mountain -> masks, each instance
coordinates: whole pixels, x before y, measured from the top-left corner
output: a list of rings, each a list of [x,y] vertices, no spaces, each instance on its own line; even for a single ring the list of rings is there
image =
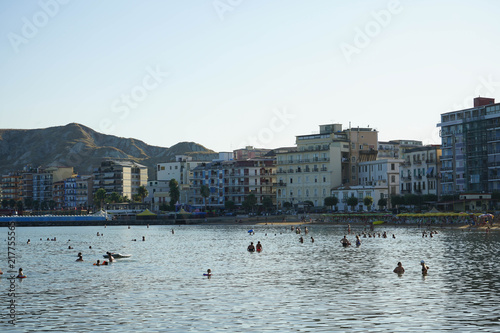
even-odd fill
[[[175,160],[175,155],[189,155],[195,160],[209,161],[219,157],[217,153],[193,142],[181,142],[169,148],[148,145],[142,141],[131,138],[124,138],[103,134],[81,124],[73,123],[64,126],[53,127],[42,129],[0,129],[0,174],[21,170],[26,166],[36,167],[41,166],[72,166],[78,174],[91,174],[93,169],[99,166],[102,160],[108,159],[131,160],[144,165],[148,167],[149,179],[154,178],[154,170],[156,163],[167,162]]]

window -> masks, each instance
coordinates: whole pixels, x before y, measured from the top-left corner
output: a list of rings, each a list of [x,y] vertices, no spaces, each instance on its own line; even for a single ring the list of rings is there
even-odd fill
[[[395,181],[395,175],[392,175],[391,178],[391,183],[395,183],[396,179]]]
[[[293,183],[293,178],[290,178],[290,182],[288,183]]]
[[[391,170],[395,170],[395,164],[393,163],[391,163]]]

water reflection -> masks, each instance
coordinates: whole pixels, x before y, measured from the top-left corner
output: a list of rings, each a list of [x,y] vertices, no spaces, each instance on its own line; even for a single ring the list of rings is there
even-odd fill
[[[17,327],[23,331],[48,330],[71,331],[210,331],[253,332],[276,331],[373,331],[377,332],[410,331],[444,331],[457,330],[492,331],[500,329],[496,308],[499,303],[500,282],[498,278],[499,233],[492,231],[486,238],[484,232],[443,230],[432,238],[423,238],[419,228],[390,228],[380,229],[397,238],[362,238],[362,246],[343,248],[340,243],[346,227],[326,226],[311,226],[303,244],[298,241],[299,236],[286,226],[252,226],[256,235],[248,235],[246,226],[177,226],[173,235],[171,226],[127,227],[18,228],[19,245],[16,255],[29,279],[16,281]],[[92,266],[107,251],[133,254],[132,258],[119,260],[108,266]],[[246,249],[251,240],[255,243],[260,240],[264,246],[263,253],[248,253]],[[0,283],[2,304],[8,304],[8,280],[1,278]],[[392,272],[399,260],[405,268],[405,274],[399,275]],[[427,277],[422,275],[420,263],[423,259],[430,267]],[[0,330],[11,329],[3,312]],[[7,249],[4,241],[0,259],[5,266]],[[84,262],[75,262],[78,251],[83,253]],[[209,267],[212,271],[212,279],[203,276]],[[362,232],[362,227],[352,226],[353,232]],[[44,241],[55,236],[58,242]],[[354,245],[354,235],[349,235],[350,240]],[[309,241],[309,236],[314,236],[315,243]],[[97,230],[105,235],[96,237]]]

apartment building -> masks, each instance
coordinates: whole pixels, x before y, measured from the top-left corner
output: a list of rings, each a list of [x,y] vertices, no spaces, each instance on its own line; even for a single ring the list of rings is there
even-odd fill
[[[93,203],[93,181],[92,176],[88,175],[78,175],[64,180],[64,209],[88,209]]]
[[[431,194],[440,196],[439,181],[438,176],[440,172],[440,168],[441,149],[439,145],[429,145],[418,148],[414,148],[407,151],[401,167],[401,194],[411,194],[424,195]]]
[[[133,195],[138,193],[138,188],[141,186],[146,186],[148,178],[146,166],[131,161],[111,160],[102,161],[100,166],[94,169],[93,176],[93,190],[94,194],[99,188],[105,188],[107,195],[115,192],[122,196],[131,199]]]
[[[320,129],[319,134],[301,135],[296,137],[296,149],[276,153],[277,162],[277,188],[276,192],[278,208],[283,208],[286,201],[294,206],[308,202],[312,202],[314,206],[323,206],[325,198],[331,195],[331,189],[345,185],[353,186],[358,184],[358,165],[362,162],[375,160],[377,155],[377,149],[378,132],[370,128],[351,128],[343,130],[341,124],[319,125]]]
[[[476,97],[473,101],[473,107],[441,114],[441,122],[436,125],[440,127],[441,145],[442,150],[440,175],[441,189],[441,195],[447,195],[465,192],[474,192],[478,193],[500,191],[500,105],[492,98]]]
[[[193,201],[193,205],[202,207],[206,202],[207,206],[215,208],[223,208],[226,201],[231,201],[240,206],[249,194],[254,194],[257,200],[257,205],[261,205],[267,196],[275,206],[275,193],[273,187],[273,182],[275,182],[275,166],[274,159],[250,159],[252,160],[230,161],[215,161],[211,163],[202,164],[193,170],[193,182],[192,187]],[[210,190],[210,196],[205,200],[201,195],[200,189],[202,185],[208,186]]]

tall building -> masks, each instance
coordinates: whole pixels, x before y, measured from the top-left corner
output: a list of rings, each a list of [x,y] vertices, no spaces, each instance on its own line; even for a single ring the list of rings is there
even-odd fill
[[[449,112],[441,114],[441,122],[436,125],[440,128],[442,154],[441,159],[441,195],[447,195],[465,192],[477,192],[475,193],[500,191],[500,104],[491,98],[476,97],[472,108]]]
[[[296,149],[276,153],[277,159],[277,200],[278,208],[282,208],[286,202],[295,206],[308,202],[312,202],[314,206],[323,206],[325,198],[331,195],[331,189],[345,185],[353,186],[358,184],[358,163],[375,160],[377,155],[377,149],[378,132],[370,128],[351,128],[343,130],[341,124],[319,125],[320,129],[319,134],[301,135],[296,137]]]
[[[439,145],[430,145],[411,149],[406,151],[404,160],[401,166],[401,194],[413,194],[422,195],[431,194],[439,196],[440,194],[438,175],[440,171],[440,167],[441,149]]]
[[[265,156],[270,150],[271,149],[257,148],[256,148],[252,146],[246,146],[245,148],[239,149],[233,151],[235,161],[236,160],[245,160],[250,159],[261,158]]]
[[[74,177],[68,178],[64,180],[64,208],[69,209],[88,209],[93,203],[93,181],[92,176],[86,175],[75,175]]]
[[[132,196],[138,193],[138,187],[147,185],[147,167],[131,161],[106,160],[101,163],[100,167],[94,169],[93,176],[93,190],[94,194],[99,188],[104,188],[107,194],[110,194],[114,192],[118,193],[120,196],[132,199]]]
[[[2,200],[13,200],[18,201],[22,199],[23,192],[22,191],[22,177],[21,173],[17,172],[12,172],[1,176],[1,184]]]
[[[61,181],[72,176],[73,174],[73,167],[48,167],[46,168],[38,168],[32,175],[32,199],[39,204],[44,202],[48,202],[53,201],[53,184]]]

